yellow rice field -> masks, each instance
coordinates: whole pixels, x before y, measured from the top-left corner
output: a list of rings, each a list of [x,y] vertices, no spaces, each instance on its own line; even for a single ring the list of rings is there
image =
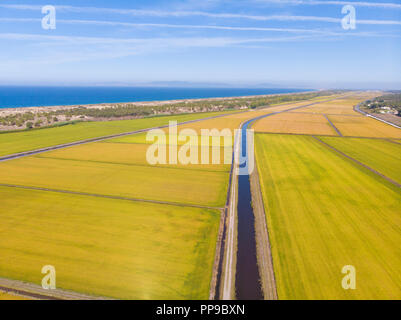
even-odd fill
[[[229,172],[208,171],[142,166],[132,166],[123,164],[57,159],[33,157],[28,157],[0,163],[0,183],[63,190],[142,199],[218,207],[224,207],[228,183]]]
[[[323,115],[296,113],[283,113],[267,117],[259,120],[253,125],[253,129],[257,132],[284,133],[301,134],[331,135],[337,135],[334,129]]]
[[[333,115],[329,115],[328,117],[341,132],[344,136],[363,137],[390,138],[401,139],[401,130],[392,126],[371,118],[364,116],[356,117],[352,117]]]
[[[55,266],[57,288],[93,295],[122,299],[208,299],[220,217],[219,211],[215,210],[117,200],[76,195],[0,187],[1,204],[0,209],[1,232],[0,245],[0,277],[18,280],[40,285],[43,275],[40,271],[45,264]]]
[[[401,258],[399,246],[401,239],[401,218],[400,214],[401,198],[401,190],[377,175],[333,152],[310,136],[302,136],[270,134],[257,134],[256,139],[256,155],[273,257],[273,261],[279,299],[399,299],[401,295]],[[356,272],[356,290],[344,290],[342,286],[343,275],[342,270],[345,265],[354,265]]]

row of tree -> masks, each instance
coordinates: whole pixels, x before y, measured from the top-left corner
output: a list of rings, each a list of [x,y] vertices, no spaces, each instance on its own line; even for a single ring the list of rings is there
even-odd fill
[[[327,96],[344,92],[337,90],[332,90],[328,91],[318,91],[303,93],[237,98],[231,98],[215,100],[211,99],[209,100],[178,102],[173,104],[140,106],[130,103],[118,103],[105,106],[101,108],[95,108],[87,106],[80,106],[73,108],[46,111],[35,113],[29,111],[0,118],[0,125],[24,127],[28,128],[46,126],[56,124],[61,117],[63,121],[78,120],[94,121],[107,119],[130,118],[140,118],[153,116],[174,114],[222,111],[244,109],[255,109],[275,104],[304,100],[322,96]]]

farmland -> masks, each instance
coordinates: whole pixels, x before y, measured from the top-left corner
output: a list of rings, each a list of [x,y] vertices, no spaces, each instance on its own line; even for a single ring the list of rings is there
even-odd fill
[[[205,118],[223,114],[225,113],[202,113],[167,116],[130,120],[121,120],[101,122],[81,122],[64,126],[26,131],[5,133],[0,133],[0,156],[32,150],[88,139],[127,132],[153,127],[168,125],[169,121],[185,122],[191,120]]]
[[[208,298],[208,293],[220,216],[218,211],[214,210],[124,201],[47,192],[0,187],[2,203],[0,214],[2,237],[0,241],[0,273],[2,277],[17,279],[39,284],[43,275],[40,272],[42,266],[48,264],[57,266],[57,283],[59,288],[101,296],[128,299],[193,299]]]
[[[220,207],[224,205],[228,181],[228,173],[222,172],[204,171],[170,168],[159,168],[148,166],[132,166],[121,164],[56,159],[31,157],[0,163],[0,183],[7,184],[45,188],[78,192],[83,192],[104,195],[170,202],[174,203],[197,204],[207,206]]]
[[[324,102],[320,104],[312,106],[305,108],[302,110],[303,112],[312,113],[338,114],[339,115],[357,115],[357,114],[353,109],[352,107],[359,102],[359,100],[351,99],[340,99],[334,101]]]
[[[312,137],[271,134],[257,134],[256,139],[256,157],[266,211],[279,299],[398,299],[401,291],[401,259],[398,248],[401,238],[399,209],[401,204],[401,193],[399,189],[373,173],[333,152]],[[357,290],[343,290],[341,283],[342,275],[341,270],[344,265],[354,265],[357,271]]]
[[[401,184],[401,171],[400,167],[401,159],[401,144],[392,143],[386,140],[378,139],[348,138],[341,138],[321,137],[320,139],[339,150],[394,180]]]
[[[303,112],[314,113],[334,114],[341,115],[360,115],[352,109],[357,104],[365,100],[376,96],[378,94],[372,93],[362,93],[364,94],[353,93],[351,97],[346,97],[336,100],[323,102],[323,103],[305,108],[302,110]]]
[[[401,139],[401,130],[371,118],[364,116],[352,117],[333,115],[329,115],[328,117],[341,132],[344,136],[361,137],[386,138],[394,138]]]
[[[253,127],[256,132],[286,133],[301,134],[337,135],[335,131],[326,118],[322,115],[318,114],[296,113],[287,112],[279,114],[259,120]]]
[[[210,162],[213,151],[218,151],[222,160],[225,153],[232,155],[231,144],[217,147],[203,145],[195,148],[198,164],[169,164],[169,138],[177,138],[176,134],[169,136],[168,128],[164,128],[166,141],[159,140],[159,147],[166,147],[166,163],[149,164],[146,154],[152,141],[147,141],[145,132],[45,152],[0,163],[0,221],[4,236],[0,242],[0,277],[40,284],[42,265],[56,265],[58,288],[91,295],[121,299],[206,299],[210,297],[216,270],[216,248],[220,248],[221,219],[226,204],[231,164],[201,164],[201,155],[207,148]],[[398,297],[401,285],[401,259],[396,249],[401,239],[399,210],[401,199],[400,189],[374,173],[330,149],[324,142],[396,181],[401,179],[398,167],[401,144],[392,127],[357,114],[346,114],[365,97],[354,94],[347,98],[327,102],[323,101],[313,106],[292,110],[322,99],[275,106],[266,109],[232,114],[177,126],[176,130],[191,129],[198,133],[203,129],[236,130],[244,121],[263,115],[286,111],[255,121],[256,141],[256,157],[272,252],[279,299],[384,299]],[[8,148],[7,153],[18,152],[13,150],[31,150],[30,141],[45,146],[67,142],[63,134],[45,135],[53,130],[76,130],[70,141],[82,140],[89,135],[101,136],[168,124],[168,121],[183,121],[220,114],[210,113],[97,123],[89,122],[61,127],[0,135],[0,144]],[[375,121],[369,131],[376,127],[387,140],[337,137],[336,127],[347,136],[347,127],[337,127],[336,117],[356,122],[355,126],[359,131],[367,123],[358,121],[362,119]],[[341,286],[341,267],[348,264],[355,265],[358,275],[358,290],[344,291]],[[178,150],[192,140],[172,140]],[[10,139],[18,134],[28,135],[13,146]],[[322,114],[305,111],[311,107],[321,108]],[[92,124],[96,130],[87,130]]]
[[[149,166],[146,155],[150,144],[145,144],[143,139],[144,135],[139,135],[138,142],[116,142],[112,139],[107,142],[102,142],[80,145],[73,148],[51,151],[34,157],[40,158],[81,161],[97,163],[104,163],[137,166]],[[230,165],[212,164],[212,155],[215,149],[223,160],[224,152],[230,152],[230,160],[231,158],[231,148],[213,148],[210,142],[209,153],[209,164],[204,164],[200,165],[201,161],[201,154],[207,152],[206,147],[196,147],[197,156],[196,158],[199,164],[182,164],[179,162],[176,164],[168,164],[170,152],[169,151],[169,145],[165,145],[166,157],[166,164],[159,164],[151,165],[151,167],[159,167],[203,170],[210,171],[224,171],[228,172],[230,169]],[[162,144],[160,147],[164,147]]]
[[[123,299],[208,299],[210,292],[218,231],[220,227],[221,208],[225,206],[230,166],[222,164],[150,165],[145,157],[150,142],[145,140],[146,134],[133,135],[56,150],[0,163],[0,188],[2,203],[0,214],[5,236],[0,244],[0,277],[23,280],[32,283],[40,284],[42,266],[48,264],[56,266],[58,288],[91,295]],[[185,127],[194,129],[203,128],[208,129],[228,127],[233,130],[245,119],[267,111],[255,111],[217,119],[205,120]],[[128,129],[167,124],[167,120],[179,120],[183,118],[176,117],[163,117],[163,123],[138,120],[141,124],[130,121]],[[219,150],[222,158],[225,150],[222,146]],[[216,148],[208,147],[210,155]],[[49,129],[28,132],[41,133]],[[199,155],[205,147],[197,148]],[[107,122],[115,125],[121,121]]]

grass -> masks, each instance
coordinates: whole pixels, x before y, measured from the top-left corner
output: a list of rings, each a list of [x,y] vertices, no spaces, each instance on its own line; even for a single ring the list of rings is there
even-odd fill
[[[385,140],[358,138],[342,138],[320,137],[320,139],[339,150],[376,170],[386,176],[396,181],[401,184],[401,169],[400,165],[401,161],[401,144],[396,144]]]
[[[123,164],[58,159],[34,157],[26,157],[0,163],[0,183],[40,187],[55,189],[143,199],[161,201],[176,202],[184,204],[192,204],[217,207],[223,207],[225,203],[229,172],[202,171],[174,168],[159,168],[148,166],[135,166]],[[64,154],[68,159],[68,148]],[[98,144],[101,149],[103,144]]]
[[[275,115],[258,120],[253,126],[253,129],[257,132],[285,133],[300,134],[309,134],[332,135],[336,135],[336,132],[324,116],[316,114],[292,113],[289,112]]]
[[[41,270],[43,265],[53,265],[56,269],[58,288],[90,294],[123,299],[204,299],[208,298],[215,249],[220,217],[218,211],[214,210],[131,202],[65,194],[0,187],[1,204],[0,209],[1,232],[0,245],[0,277],[22,280],[40,285],[42,277]]]
[[[166,116],[155,117],[131,120],[122,120],[99,122],[80,122],[73,124],[64,126],[27,131],[4,133],[0,133],[0,156],[38,149],[56,145],[104,136],[127,132],[148,128],[167,125],[169,121],[174,121],[183,122],[196,119],[202,119],[208,117],[225,114],[227,112],[217,112],[213,113],[201,113]]]
[[[399,209],[401,205],[401,190],[380,177],[333,152],[309,136],[270,135],[258,134],[256,138],[256,155],[272,248],[273,260],[279,299],[399,299],[401,292],[401,256],[398,251],[401,242],[401,219]],[[340,284],[344,276],[341,272],[344,265],[353,265],[356,269],[356,290],[344,290]]]
[[[365,116],[355,117],[342,116],[332,115],[328,115],[329,118],[340,131],[344,136],[363,137],[391,138],[401,138],[401,130],[374,119]]]

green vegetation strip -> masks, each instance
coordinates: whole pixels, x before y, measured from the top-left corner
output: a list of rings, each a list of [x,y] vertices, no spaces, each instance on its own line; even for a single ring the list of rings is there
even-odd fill
[[[155,127],[168,125],[169,121],[183,122],[200,119],[227,114],[230,113],[202,113],[179,115],[158,117],[129,120],[105,121],[101,122],[79,122],[74,124],[58,127],[7,133],[0,133],[0,157],[23,152],[40,149],[63,144],[117,134]]]

